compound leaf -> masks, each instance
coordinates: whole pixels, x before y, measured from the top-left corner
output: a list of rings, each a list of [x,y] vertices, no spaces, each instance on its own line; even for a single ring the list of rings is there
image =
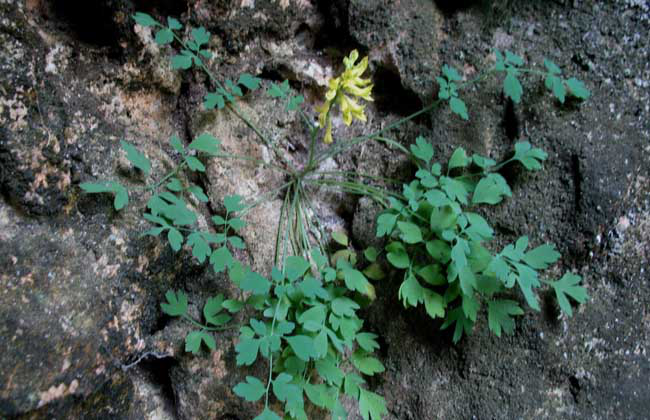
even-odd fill
[[[451,97],[449,103],[450,107],[452,111],[453,112],[458,115],[464,120],[468,120],[468,111],[466,105],[464,101],[456,97]]]
[[[530,143],[526,142],[520,142],[515,144],[515,154],[513,157],[514,160],[518,160],[528,170],[536,170],[541,169],[541,162],[547,159],[548,155],[542,150],[538,148],[533,148]]]
[[[432,145],[424,138],[419,135],[416,139],[416,144],[410,146],[411,153],[416,157],[424,161],[428,164],[433,157],[434,153]]]
[[[175,292],[171,290],[166,292],[165,296],[167,300],[167,303],[161,303],[161,308],[164,313],[170,316],[181,316],[185,314],[187,310],[188,304],[187,297],[184,292],[180,291]]]
[[[571,95],[579,99],[584,100],[588,99],[590,95],[590,92],[581,81],[575,78],[571,78],[566,81],[567,86],[569,89]]]
[[[238,366],[245,365],[252,365],[257,358],[260,344],[260,340],[252,338],[242,338],[235,348],[237,353],[236,362]]]
[[[488,302],[488,314],[489,328],[500,338],[502,329],[508,336],[514,332],[515,322],[512,316],[519,315],[523,315],[524,311],[519,306],[517,302],[510,300],[497,300]]]
[[[520,102],[523,91],[523,89],[514,71],[508,71],[503,84],[503,89],[506,96],[510,98],[516,103]]]
[[[241,202],[243,198],[238,195],[229,195],[224,198],[224,205],[229,213],[232,213],[240,211],[244,209],[245,205]]]
[[[410,244],[414,244],[422,242],[423,238],[421,229],[415,224],[408,222],[397,221],[398,229],[402,232],[401,238],[404,242]]]
[[[403,281],[399,289],[398,294],[399,299],[400,299],[405,307],[412,306],[414,307],[423,302],[425,294],[425,290],[420,284],[414,275],[407,273],[405,281]]]
[[[168,231],[168,240],[170,244],[170,245],[174,251],[179,251],[182,245],[183,241],[183,235],[176,228],[170,227]]]
[[[281,418],[273,411],[267,407],[263,410],[264,411],[252,420],[281,420]]]
[[[567,297],[568,296],[580,304],[585,303],[589,297],[585,288],[578,285],[582,279],[580,276],[571,273],[567,273],[559,280],[551,283],[551,284],[555,291],[559,306],[564,313],[571,317],[573,313],[572,310],[571,305]]]
[[[191,142],[188,147],[191,149],[204,152],[210,155],[214,156],[218,155],[218,146],[220,145],[220,141],[208,133],[204,133]]]
[[[149,27],[158,25],[158,22],[155,20],[149,15],[145,13],[138,12],[133,15],[133,18],[137,24],[138,24],[145,27]]]
[[[359,387],[359,411],[364,420],[381,420],[382,417],[388,414],[386,407],[384,398],[377,394]]]
[[[270,292],[271,283],[265,278],[259,274],[251,270],[249,270],[245,275],[240,284],[240,288],[244,291],[251,292],[256,295],[266,295]]]
[[[314,342],[312,338],[304,335],[297,335],[295,336],[285,337],[291,348],[299,359],[308,362],[313,355],[314,357],[315,351]]]
[[[234,393],[247,401],[252,402],[258,401],[266,392],[266,388],[262,382],[255,377],[251,376],[246,376],[246,382],[241,382],[233,388]]]
[[[169,29],[165,28],[157,31],[155,35],[155,42],[159,45],[164,45],[172,42],[174,38],[173,32]]]
[[[127,158],[134,166],[142,171],[147,176],[150,172],[151,168],[151,164],[147,157],[128,142],[121,140],[120,143],[122,148],[126,153]]]
[[[210,32],[206,31],[207,30],[203,27],[192,29],[191,34],[197,44],[197,46],[200,46],[209,42],[210,36]]]
[[[185,352],[191,352],[194,354],[198,354],[202,342],[211,350],[216,350],[216,343],[214,338],[209,334],[205,331],[201,330],[202,331],[193,331],[189,333],[186,337],[185,344]]]
[[[545,269],[551,264],[556,262],[560,258],[561,254],[557,252],[553,244],[544,244],[527,252],[524,256],[523,261],[531,267],[535,269]]]
[[[172,30],[178,30],[182,29],[182,26],[180,22],[176,19],[172,17],[168,17],[167,21],[168,23],[168,28]]]
[[[172,56],[171,61],[171,66],[173,70],[183,69],[184,70],[189,69],[192,65],[192,56],[180,54]]]
[[[239,78],[237,83],[243,86],[252,91],[258,89],[261,83],[261,79],[254,76],[248,73],[242,73]]]
[[[381,362],[377,359],[375,357],[369,356],[365,353],[361,351],[356,351],[351,358],[353,365],[363,374],[371,376],[377,373],[384,372],[385,368]]]

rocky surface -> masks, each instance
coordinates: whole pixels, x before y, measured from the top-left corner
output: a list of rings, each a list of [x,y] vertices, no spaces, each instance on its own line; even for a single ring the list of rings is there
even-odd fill
[[[500,94],[500,80],[490,80],[464,94],[471,120],[465,124],[443,108],[389,133],[406,146],[420,134],[432,139],[442,160],[458,145],[499,159],[505,157],[517,139],[526,138],[550,154],[543,171],[531,174],[509,167],[503,172],[513,187],[513,197],[488,213],[503,243],[525,233],[533,243],[555,242],[564,257],[552,276],[569,269],[582,275],[592,299],[570,318],[559,315],[552,293],[545,294],[541,313],[526,312],[513,336],[496,339],[481,320],[473,334],[457,344],[421,311],[403,311],[397,303],[398,280],[377,284],[378,299],[365,313],[367,327],[381,336],[381,357],[388,370],[370,385],[386,397],[390,419],[479,418],[646,418],[650,409],[650,263],[650,24],[647,1],[457,2],[422,0],[243,0],[158,2],[103,0],[91,7],[82,2],[0,0],[0,364],[0,418],[248,419],[256,409],[230,391],[247,372],[235,367],[235,332],[217,334],[217,351],[194,356],[184,353],[183,339],[191,326],[163,316],[158,305],[167,288],[186,290],[195,314],[209,295],[234,293],[229,281],[194,261],[187,250],[177,254],[157,239],[139,237],[148,227],[139,212],[148,197],[133,193],[128,208],[118,213],[107,196],[81,194],[78,183],[111,178],[135,186],[146,180],[128,167],[118,142],[125,138],[144,151],[153,163],[152,176],[163,174],[179,159],[167,141],[175,133],[185,142],[206,131],[221,139],[226,150],[266,160],[272,155],[228,114],[202,111],[202,96],[212,87],[200,72],[174,72],[167,65],[171,47],[156,47],[150,30],[134,25],[129,16],[138,9],[158,17],[175,16],[193,26],[203,25],[215,35],[210,47],[218,74],[232,78],[244,71],[260,76],[265,84],[289,78],[293,90],[304,94],[310,118],[342,56],[354,47],[369,55],[376,100],[368,109],[368,124],[348,127],[335,117],[334,134],[350,136],[374,130],[431,102],[438,91],[433,79],[444,62],[455,67],[468,79],[493,62],[492,48],[511,49],[536,67],[548,56],[568,74],[583,80],[593,93],[589,102],[559,104],[547,95],[540,79],[526,79],[523,103],[514,106]],[[221,198],[231,192],[251,197],[283,184],[282,176],[259,165],[210,160],[206,175],[192,180],[206,187],[211,204],[193,203],[203,224],[220,209]],[[315,205],[329,230],[348,229],[356,246],[372,244],[375,207],[366,201],[322,190]],[[307,134],[298,117],[289,116],[259,93],[240,102],[297,165],[305,164]],[[405,179],[413,171],[396,150],[370,142],[358,150],[327,163],[328,167]],[[244,238],[249,250],[238,256],[265,272],[273,258],[273,217],[279,212],[280,196],[251,212]]]

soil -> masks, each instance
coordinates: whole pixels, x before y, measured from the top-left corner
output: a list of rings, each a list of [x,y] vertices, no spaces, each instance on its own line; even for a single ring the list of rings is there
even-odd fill
[[[377,283],[377,300],[364,311],[365,328],[380,335],[380,357],[387,370],[370,382],[371,389],[385,396],[390,419],[650,419],[650,103],[650,2],[643,0],[592,1],[298,0],[141,1],[105,0],[95,2],[0,1],[0,277],[0,418],[251,419],[256,410],[233,394],[231,388],[248,373],[234,366],[236,333],[219,334],[217,351],[196,356],[184,354],[182,341],[190,326],[163,316],[158,303],[169,288],[186,290],[196,314],[207,296],[232,293],[234,286],[195,261],[187,251],[175,255],[164,242],[139,236],[147,227],[139,212],[147,198],[134,194],[128,210],[116,213],[108,196],[80,194],[79,182],[116,176],[138,184],[140,175],[128,169],[119,151],[119,139],[130,139],[154,161],[153,172],[162,173],[177,159],[166,141],[175,133],[186,143],[203,130],[220,134],[227,148],[261,156],[266,152],[234,122],[200,109],[209,84],[199,72],[172,72],[167,66],[168,49],[155,47],[148,32],[135,28],[128,16],[136,11],[175,17],[191,26],[203,25],[213,33],[219,73],[232,79],[244,71],[260,76],[266,84],[289,78],[292,90],[305,94],[306,108],[314,109],[341,57],[354,47],[369,55],[376,102],[368,106],[368,124],[348,127],[335,121],[334,134],[352,136],[376,129],[432,102],[437,95],[435,77],[447,63],[469,78],[492,64],[494,48],[516,52],[537,69],[549,57],[569,75],[584,81],[592,95],[589,101],[560,104],[545,91],[543,80],[525,77],[522,103],[514,104],[502,95],[500,79],[490,79],[462,94],[471,115],[466,123],[442,107],[389,133],[407,148],[419,134],[433,141],[441,162],[458,146],[498,159],[507,158],[517,140],[525,139],[549,153],[542,171],[531,173],[512,165],[503,170],[514,196],[485,212],[498,234],[497,246],[528,234],[532,245],[553,241],[563,257],[549,277],[571,271],[581,275],[591,299],[569,318],[560,314],[553,293],[543,291],[541,312],[529,310],[518,321],[514,335],[498,338],[490,333],[483,313],[472,334],[457,343],[421,310],[404,310],[398,303],[399,276]],[[378,209],[369,201],[323,192],[317,204],[329,229],[348,229],[356,248],[375,244],[373,220]],[[196,182],[205,187],[213,203],[230,193],[255,194],[281,182],[280,176],[215,162]],[[394,149],[371,143],[330,163],[336,168],[408,179],[414,170]],[[276,137],[292,161],[303,162],[307,147],[298,135],[301,122],[272,107],[261,95],[251,95],[243,105]],[[243,234],[254,252],[237,255],[261,270],[272,258],[268,215],[279,211],[276,199],[253,218],[259,226]],[[221,211],[218,205],[196,204],[202,223]]]

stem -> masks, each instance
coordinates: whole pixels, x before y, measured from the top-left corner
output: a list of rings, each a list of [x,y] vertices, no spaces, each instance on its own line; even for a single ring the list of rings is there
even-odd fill
[[[400,184],[404,182],[392,178],[388,178],[379,176],[375,176],[362,173],[355,172],[349,171],[316,171],[313,175],[330,175],[335,176],[339,175],[344,176],[357,176],[370,179],[377,181],[383,181],[389,183],[396,184]]]

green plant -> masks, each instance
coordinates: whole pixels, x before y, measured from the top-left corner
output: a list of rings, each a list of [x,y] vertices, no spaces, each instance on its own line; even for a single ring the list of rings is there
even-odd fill
[[[476,154],[469,156],[463,148],[457,148],[450,158],[444,175],[440,164],[433,162],[433,146],[420,136],[410,150],[420,163],[415,180],[403,186],[403,199],[390,198],[391,207],[377,218],[377,237],[388,237],[390,242],[385,247],[387,259],[392,266],[404,272],[403,281],[399,289],[399,297],[406,308],[423,304],[428,315],[433,318],[443,318],[442,330],[455,324],[453,341],[457,342],[464,333],[470,333],[482,303],[487,305],[489,328],[499,337],[503,331],[511,335],[515,325],[513,317],[524,313],[516,301],[505,297],[516,284],[522,292],[527,304],[536,311],[540,310],[534,289],[546,283],[555,288],[562,311],[571,317],[571,307],[565,295],[569,296],[579,303],[584,303],[588,297],[585,289],[579,286],[580,277],[567,273],[560,281],[547,281],[539,278],[537,270],[544,269],[559,259],[560,255],[552,244],[544,244],[527,251],[529,240],[525,235],[494,256],[485,245],[493,236],[493,230],[485,219],[473,210],[482,205],[494,205],[511,196],[511,191],[505,179],[498,173],[499,169],[513,162],[518,162],[528,170],[539,170],[547,154],[526,142],[516,143],[513,157],[499,164],[493,160]]]
[[[561,103],[569,96],[585,100],[590,94],[577,79],[564,80],[557,65],[545,60],[546,71],[522,68],[523,59],[510,52],[495,52],[496,64],[473,80],[465,81],[453,67],[443,66],[438,100],[418,111],[368,135],[343,140],[318,151],[317,139],[332,144],[331,115],[338,106],[347,126],[355,119],[365,122],[364,106],[356,100],[372,101],[372,82],[361,77],[369,64],[366,56],[359,63],[356,50],[344,59],[344,74],[331,80],[322,105],[318,107],[318,126],[302,108],[304,96],[293,94],[288,81],[266,85],[266,95],[281,102],[286,112],[297,112],[310,132],[307,163],[298,169],[277,146],[237,105],[246,92],[263,88],[263,80],[244,72],[234,80],[220,78],[208,68],[210,33],[203,28],[190,29],[188,40],[179,35],[184,26],[172,17],[164,25],[143,12],[133,16],[137,24],[155,29],[155,41],[160,45],[177,44],[181,51],[171,57],[171,68],[181,70],[193,68],[208,75],[210,89],[203,102],[204,109],[234,113],[276,156],[271,162],[221,152],[219,140],[205,132],[186,145],[175,135],[169,141],[180,162],[158,181],[142,186],[109,181],[81,184],[81,188],[88,193],[113,193],[115,210],[123,209],[132,194],[149,193],[145,218],[154,226],[143,234],[157,237],[164,233],[173,251],[180,251],[185,243],[199,263],[209,262],[215,273],[225,273],[240,290],[240,295],[226,299],[222,294],[208,299],[203,306],[204,323],[189,316],[187,296],[181,291],[168,291],[161,309],[165,314],[183,319],[197,328],[186,335],[185,350],[198,354],[203,343],[211,351],[217,344],[211,332],[240,327],[236,364],[248,366],[265,359],[269,374],[263,378],[248,377],[234,388],[234,392],[251,403],[264,398],[264,409],[255,420],[280,419],[269,404],[272,396],[285,406],[285,417],[306,420],[305,399],[330,412],[333,418],[348,418],[340,403],[341,393],[358,400],[363,420],[377,420],[387,413],[384,398],[364,388],[364,377],[383,372],[384,366],[371,354],[379,347],[375,334],[362,331],[363,323],[356,311],[374,300],[376,291],[371,281],[384,278],[380,257],[383,252],[370,247],[363,254],[369,264],[362,272],[356,268],[357,255],[342,232],[331,233],[334,246],[326,242],[330,235],[322,229],[312,202],[312,186],[329,186],[344,192],[370,197],[388,209],[378,217],[377,235],[392,238],[385,250],[390,265],[406,271],[399,295],[406,307],[422,304],[432,317],[445,317],[444,327],[456,323],[455,342],[470,329],[482,301],[487,302],[490,328],[497,334],[514,330],[513,316],[523,312],[514,300],[497,297],[518,283],[531,308],[537,305],[533,289],[541,284],[535,270],[542,269],[560,256],[549,244],[527,251],[525,236],[493,257],[482,244],[492,237],[492,229],[480,215],[462,208],[482,204],[496,204],[511,192],[498,170],[509,162],[518,161],[530,170],[539,169],[547,155],[525,143],[517,144],[514,157],[498,165],[488,157],[468,156],[462,148],[453,153],[444,176],[440,164],[432,164],[433,146],[420,137],[410,150],[384,134],[447,101],[452,112],[467,120],[471,116],[460,94],[462,89],[496,73],[504,73],[503,89],[505,96],[519,103],[523,90],[517,76],[527,73],[544,76],[547,87]],[[185,172],[205,173],[205,157],[242,160],[283,172],[288,182],[254,199],[234,196],[224,198],[225,214],[212,216],[213,228],[200,230],[190,197],[204,203],[210,199],[200,186],[190,183]],[[372,139],[410,155],[418,162],[417,179],[404,187],[401,193],[372,183],[399,184],[396,180],[364,174],[321,170],[321,163]],[[268,278],[236,260],[232,251],[246,247],[238,232],[244,227],[247,211],[282,192],[284,196],[275,242],[275,264]],[[548,282],[555,290],[562,311],[572,314],[567,296],[581,303],[587,298],[579,278],[568,273],[560,281]],[[129,142],[120,142],[128,160],[148,178],[151,174],[151,162]],[[228,325],[232,315],[244,311],[252,317],[243,325]]]

